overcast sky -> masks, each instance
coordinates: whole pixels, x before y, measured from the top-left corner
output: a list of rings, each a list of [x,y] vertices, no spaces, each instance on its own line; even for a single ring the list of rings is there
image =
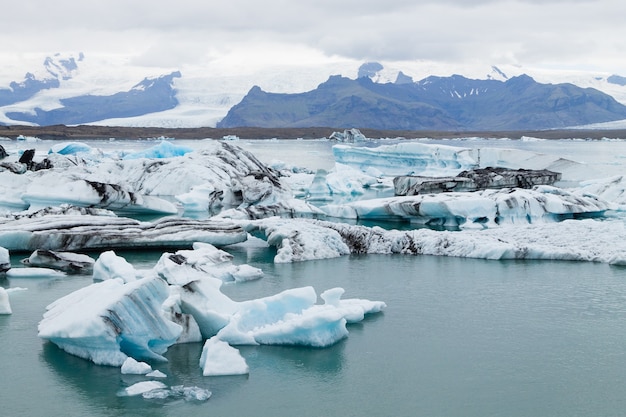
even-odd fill
[[[81,52],[86,54],[115,53],[131,55],[135,63],[151,66],[182,66],[186,64],[203,63],[224,55],[239,56],[243,62],[248,59],[300,60],[339,57],[367,61],[433,60],[462,64],[469,61],[479,61],[488,64],[518,64],[528,67],[550,67],[573,69],[587,69],[626,75],[626,0],[375,0],[180,0],[165,2],[156,0],[5,0],[0,18],[3,54]]]

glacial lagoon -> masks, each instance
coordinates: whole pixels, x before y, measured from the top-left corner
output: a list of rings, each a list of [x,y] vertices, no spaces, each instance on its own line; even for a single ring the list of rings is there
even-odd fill
[[[626,267],[592,262],[489,260],[426,256],[394,255],[351,255],[333,259],[278,264],[273,262],[275,250],[259,245],[240,244],[228,249],[238,262],[263,269],[263,279],[224,286],[222,291],[235,300],[258,298],[291,288],[312,285],[318,292],[341,285],[349,296],[383,301],[388,305],[383,313],[370,316],[364,322],[348,326],[349,337],[328,348],[269,346],[242,346],[238,348],[251,369],[248,376],[203,377],[198,362],[203,345],[198,343],[175,345],[166,352],[167,363],[153,365],[167,375],[163,382],[169,386],[201,387],[213,392],[208,402],[171,397],[164,400],[119,396],[120,390],[144,378],[120,373],[119,368],[99,366],[68,354],[37,337],[37,326],[47,304],[92,282],[91,276],[81,275],[58,278],[13,278],[0,281],[4,288],[28,288],[11,293],[12,315],[0,316],[0,367],[3,376],[0,397],[4,415],[127,416],[247,415],[304,416],[419,416],[599,416],[620,415],[626,406]],[[626,147],[623,142],[548,141],[502,142],[471,140],[456,145],[522,147],[591,162],[612,176],[621,170]],[[297,154],[299,143],[256,142],[244,143],[263,160]],[[330,168],[329,142],[307,142],[311,168]],[[119,252],[138,269],[152,268],[162,252]],[[17,268],[24,255],[11,255],[12,264]]]

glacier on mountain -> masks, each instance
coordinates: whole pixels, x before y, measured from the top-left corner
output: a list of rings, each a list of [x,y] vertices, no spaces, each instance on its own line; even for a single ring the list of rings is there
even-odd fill
[[[299,93],[312,90],[333,75],[338,74],[355,79],[365,75],[377,84],[392,83],[399,84],[423,79],[431,75],[446,77],[459,74],[472,79],[504,81],[526,73],[541,83],[571,83],[583,88],[591,87],[611,95],[621,102],[626,104],[626,91],[610,74],[594,71],[569,71],[555,69],[527,68],[517,65],[468,64],[461,68],[445,63],[425,61],[370,63],[369,67],[361,62],[333,57],[313,63],[292,62],[289,66],[260,67],[248,61],[245,66],[225,60],[211,61],[209,73],[205,65],[183,65],[175,69],[181,73],[180,77],[172,77],[172,87],[178,104],[172,108],[140,114],[104,114],[90,124],[109,126],[159,127],[178,128],[214,126],[228,113],[230,108],[238,103],[255,84],[264,90],[279,93]],[[10,93],[12,104],[0,105],[0,124],[16,124],[6,113],[33,114],[39,109],[45,112],[57,109],[61,100],[75,98],[110,97],[148,87],[152,80],[172,75],[172,68],[145,67],[133,64],[133,60],[125,56],[66,54],[58,54],[48,57],[12,57],[18,67],[24,68],[21,72],[9,71],[10,67],[0,73],[0,98],[3,92]],[[16,98],[11,88],[23,85],[28,86],[28,93]],[[170,93],[162,95],[162,101],[170,102]],[[42,82],[55,83],[47,87],[41,86]],[[16,81],[25,73],[30,73],[21,81]]]

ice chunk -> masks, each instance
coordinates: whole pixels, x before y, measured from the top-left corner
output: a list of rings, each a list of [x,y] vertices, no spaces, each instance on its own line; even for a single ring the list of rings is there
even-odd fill
[[[233,281],[237,282],[258,279],[264,275],[261,269],[246,265],[233,265],[232,260],[232,255],[209,244],[197,242],[193,245],[194,250],[180,250],[174,254],[166,253],[161,256],[155,268],[158,274],[171,284],[184,285],[190,282],[207,276],[217,278],[227,282]]]
[[[12,311],[10,303],[9,296],[6,290],[2,287],[0,287],[0,315],[7,315],[12,314]]]
[[[51,146],[48,153],[56,153],[62,155],[72,155],[80,153],[89,153],[93,151],[93,148],[86,144],[81,142],[61,142],[55,144]]]
[[[161,390],[168,388],[164,383],[157,381],[143,381],[134,384],[126,388],[117,394],[120,396],[134,396],[143,395],[152,391]]]
[[[419,224],[451,227],[474,228],[493,227],[505,224],[547,222],[552,222],[574,217],[601,217],[612,206],[607,202],[590,195],[581,196],[560,188],[544,185],[529,189],[516,189],[484,190],[473,192],[454,192],[364,200],[338,205],[327,205],[321,208],[331,217],[357,219],[380,220],[403,219]]]
[[[107,251],[100,254],[93,267],[93,281],[104,281],[110,279],[122,279],[122,281],[127,282],[135,281],[137,277],[137,273],[134,267],[122,257],[118,256],[112,251]]]
[[[249,368],[245,360],[240,354],[238,350],[232,347],[227,343],[216,338],[212,337],[205,342],[200,359],[200,366],[203,371],[204,376],[240,375],[249,373]]]
[[[57,278],[66,276],[66,273],[52,269],[48,268],[28,267],[23,267],[21,268],[12,268],[6,272],[7,277],[14,278]]]
[[[147,374],[152,371],[152,367],[148,364],[144,362],[139,362],[131,357],[128,357],[124,362],[121,367],[121,374],[130,374],[143,375]]]
[[[86,214],[53,214],[21,216],[14,220],[0,221],[0,246],[10,250],[30,250],[43,249],[65,251],[119,248],[135,248],[162,247],[175,248],[190,247],[194,241],[222,245],[242,242],[247,239],[247,234],[242,228],[226,220],[206,220],[202,221],[184,218],[168,217],[152,222],[142,222],[128,218]]]
[[[49,305],[43,319],[39,324],[39,337],[49,340],[67,352],[92,361],[97,364],[121,366],[128,356],[141,360],[165,360],[162,355],[171,344],[175,343],[181,332],[181,327],[164,318],[161,312],[161,305],[168,295],[168,288],[166,283],[158,277],[148,277],[143,279],[125,284],[121,279],[113,279],[96,283],[76,291],[56,301]]]
[[[179,157],[184,155],[193,151],[191,148],[179,145],[175,145],[167,141],[161,141],[159,144],[143,151],[135,152],[124,155],[123,159],[129,160],[130,159],[138,159],[142,158],[157,159]]]
[[[162,372],[158,370],[155,370],[146,374],[146,377],[157,378],[165,378],[168,376]]]
[[[262,235],[269,244],[278,248],[274,261],[278,263],[283,263],[316,259],[322,259],[338,257],[350,253],[350,250],[339,234],[313,226],[306,219],[288,219],[271,218],[243,223],[244,228],[253,235]]]
[[[4,247],[0,247],[0,273],[5,272],[11,268],[10,257],[9,251],[5,248]]]
[[[35,251],[27,258],[22,260],[23,264],[38,267],[46,267],[71,273],[87,273],[91,272],[95,261],[87,255],[68,252],[58,252],[40,249]]]
[[[32,210],[64,204],[86,207],[95,207],[104,208],[121,213],[154,214],[177,214],[177,209],[175,205],[161,198],[132,192],[120,185],[81,179],[67,179],[64,174],[50,174],[42,176],[32,182],[21,196],[22,200],[28,203]]]

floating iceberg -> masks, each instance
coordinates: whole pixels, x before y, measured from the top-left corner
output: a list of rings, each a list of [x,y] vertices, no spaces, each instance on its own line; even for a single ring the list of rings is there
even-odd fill
[[[9,296],[6,290],[2,287],[0,287],[0,315],[7,315],[12,314],[12,310],[11,308]]]
[[[244,375],[249,373],[249,368],[245,360],[240,354],[238,350],[232,347],[227,343],[214,337],[207,340],[204,345],[200,359],[200,366],[203,371],[204,376]]]
[[[505,224],[524,224],[542,222],[551,222],[571,218],[600,217],[613,207],[609,202],[590,195],[575,194],[570,191],[550,186],[537,186],[532,189],[507,188],[498,190],[485,190],[473,192],[454,192],[364,200],[338,205],[327,205],[320,208],[330,217],[367,220],[404,220],[423,225],[453,227],[492,227]]]
[[[50,304],[39,326],[39,337],[49,340],[67,352],[103,365],[121,366],[129,356],[139,360],[165,360],[163,356],[168,347],[175,343],[182,330],[180,326],[164,318],[161,312],[161,305],[168,296],[168,286],[164,281],[156,277],[149,277],[129,283],[116,279],[103,281],[78,290]]]
[[[220,266],[231,264],[232,256],[210,245],[196,244],[192,251],[184,250],[173,254],[165,253],[152,270],[146,271],[143,278],[128,282],[116,275],[128,275],[124,260],[107,251],[97,260],[93,277],[109,274],[109,278],[74,292],[50,304],[39,326],[39,336],[54,343],[67,352],[100,364],[122,366],[129,356],[136,360],[163,360],[162,356],[171,344],[213,338],[231,344],[284,344],[322,347],[332,345],[349,334],[345,324],[363,320],[365,314],[380,312],[386,306],[384,302],[355,299],[341,300],[343,289],[334,289],[321,294],[325,304],[317,305],[317,292],[311,287],[290,289],[275,295],[246,301],[234,301],[221,292]],[[207,362],[224,353],[224,345],[215,341],[209,344],[202,364],[210,374],[215,372]],[[125,367],[136,369],[136,364],[130,360]],[[227,357],[231,358],[232,351],[228,349]]]
[[[74,274],[79,273],[91,273],[95,261],[87,255],[68,252],[58,252],[40,249],[35,251],[27,258],[22,260],[23,264],[34,267],[50,268]]]
[[[22,200],[26,202],[31,210],[36,210],[47,207],[68,204],[76,206],[102,208],[121,213],[148,214],[177,214],[177,209],[175,205],[161,198],[131,192],[118,185],[80,179],[65,181],[57,175],[48,175],[32,182],[21,196]]]
[[[144,362],[140,362],[131,357],[128,357],[121,366],[121,374],[127,374],[144,375],[148,374],[152,371],[152,367],[148,364]]]
[[[39,249],[59,251],[81,251],[117,248],[181,248],[190,247],[193,242],[204,242],[220,246],[241,242],[247,240],[247,235],[241,227],[224,220],[208,220],[202,221],[185,218],[170,217],[160,219],[154,222],[142,222],[132,219],[112,216],[61,214],[21,216],[16,219],[0,219],[0,246],[16,251],[33,251]]]
[[[592,219],[570,220],[554,223],[511,225],[486,229],[470,229],[459,231],[438,231],[427,229],[420,229],[405,231],[383,229],[379,227],[358,226],[325,221],[304,219],[274,219],[252,220],[244,225],[250,232],[260,236],[281,236],[277,239],[267,239],[268,243],[278,248],[275,262],[289,262],[337,257],[347,254],[399,254],[467,257],[497,260],[507,259],[558,260],[587,261],[626,265],[626,230],[623,220],[596,220]]]
[[[9,250],[4,247],[0,247],[0,273],[5,272],[11,268],[11,266]]]
[[[128,153],[123,156],[124,160],[145,158],[152,159],[158,159],[178,157],[182,156],[193,151],[193,149],[185,146],[175,145],[167,141],[161,141],[159,144],[143,151],[138,152]]]
[[[545,154],[515,149],[489,148],[467,148],[444,145],[427,144],[418,142],[402,142],[396,144],[371,147],[340,145],[333,146],[333,154],[337,163],[348,165],[365,172],[374,168],[384,175],[389,176],[415,175],[436,177],[455,176],[462,171],[486,167],[518,169],[548,170],[561,173],[563,181],[579,181],[591,178],[599,178],[601,174],[579,162]]]

